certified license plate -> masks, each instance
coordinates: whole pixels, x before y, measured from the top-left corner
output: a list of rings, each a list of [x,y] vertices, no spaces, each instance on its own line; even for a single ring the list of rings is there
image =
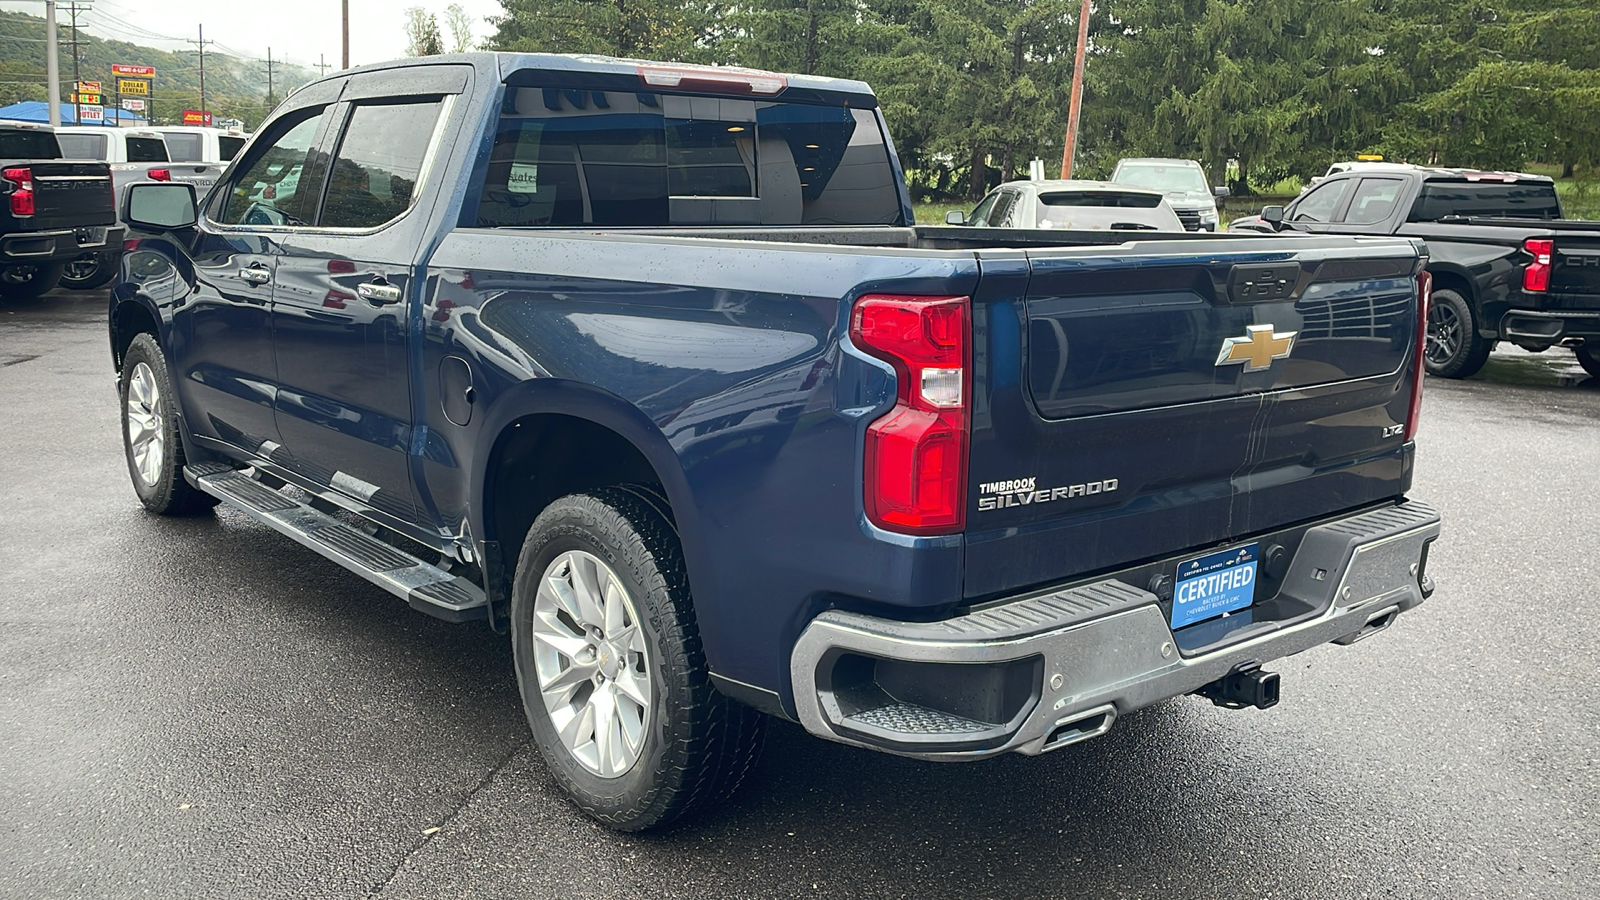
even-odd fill
[[[1248,607],[1253,604],[1260,544],[1253,543],[1215,552],[1178,563],[1170,624],[1176,629]]]

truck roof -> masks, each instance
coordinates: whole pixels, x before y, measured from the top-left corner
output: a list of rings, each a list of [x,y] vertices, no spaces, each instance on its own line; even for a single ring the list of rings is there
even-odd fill
[[[308,84],[315,84],[359,73],[389,70],[421,65],[466,64],[493,74],[497,81],[504,82],[518,71],[527,70],[639,77],[642,68],[664,73],[675,71],[690,75],[701,74],[722,77],[782,78],[784,89],[798,88],[859,97],[876,105],[876,96],[866,82],[812,75],[781,73],[731,66],[713,66],[622,58],[593,54],[522,53],[483,51],[394,60],[360,66],[329,75]],[[765,97],[778,98],[782,93],[778,92],[752,91],[740,94],[758,99]]]

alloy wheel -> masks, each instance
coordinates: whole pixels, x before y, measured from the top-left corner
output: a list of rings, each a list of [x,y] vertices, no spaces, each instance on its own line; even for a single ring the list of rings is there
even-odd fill
[[[154,486],[159,482],[165,460],[165,437],[161,406],[160,388],[153,371],[147,363],[140,362],[135,366],[130,379],[126,401],[127,439],[135,470],[139,478],[148,486]]]
[[[539,690],[552,724],[565,748],[584,768],[604,778],[620,777],[638,761],[650,723],[652,692],[649,655],[634,602],[620,579],[602,560],[583,550],[564,552],[549,564],[540,580],[534,604],[532,630],[535,669]]]
[[[1463,324],[1455,309],[1448,305],[1440,303],[1429,308],[1426,337],[1426,360],[1435,366],[1442,366],[1456,356],[1462,345],[1463,337]]]

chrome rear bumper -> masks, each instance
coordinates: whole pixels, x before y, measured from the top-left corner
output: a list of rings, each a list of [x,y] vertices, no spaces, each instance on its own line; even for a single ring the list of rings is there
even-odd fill
[[[1155,594],[1113,579],[1023,597],[938,623],[907,623],[842,611],[827,611],[810,622],[794,646],[790,669],[799,720],[813,735],[897,754],[939,760],[970,760],[1008,752],[1037,754],[1105,733],[1120,714],[1196,690],[1239,669],[1279,659],[1325,643],[1349,644],[1382,630],[1432,593],[1426,570],[1426,547],[1440,534],[1440,516],[1429,506],[1413,501],[1317,525],[1306,531],[1277,593],[1307,610],[1285,621],[1252,621],[1246,615],[1223,643],[1185,654]]]

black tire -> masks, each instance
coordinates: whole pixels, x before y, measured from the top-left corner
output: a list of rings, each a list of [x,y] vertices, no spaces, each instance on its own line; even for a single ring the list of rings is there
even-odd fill
[[[1590,376],[1600,379],[1600,341],[1591,338],[1583,344],[1573,349],[1579,363]]]
[[[92,290],[103,286],[113,279],[118,269],[120,254],[112,252],[86,253],[65,264],[60,282],[61,286],[70,290]]]
[[[31,299],[38,298],[56,287],[61,281],[63,270],[63,263],[46,263],[44,264],[10,265],[0,268],[0,296],[9,299]]]
[[[124,356],[120,389],[125,456],[134,488],[142,504],[151,512],[170,516],[190,515],[208,511],[219,502],[216,498],[192,487],[182,475],[185,457],[178,430],[172,381],[163,352],[150,333],[142,333],[135,336]],[[141,432],[158,439],[156,443],[143,445],[147,455],[137,455],[133,428],[143,425]],[[152,398],[140,385],[153,383],[156,392]]]
[[[1425,363],[1428,374],[1448,378],[1465,378],[1477,373],[1487,361],[1494,342],[1481,336],[1478,331],[1478,322],[1468,301],[1457,291],[1447,288],[1433,290],[1427,325]]]
[[[556,781],[584,812],[603,824],[620,831],[640,831],[664,825],[730,796],[753,765],[764,740],[766,715],[719,695],[710,683],[677,534],[649,492],[626,487],[615,487],[559,498],[541,513],[528,533],[518,558],[512,598],[512,643],[519,686],[534,740]],[[650,679],[650,711],[636,760],[623,773],[606,778],[586,767],[562,741],[541,694],[536,666],[533,622],[539,583],[575,550],[605,563],[630,596],[647,653],[639,663]]]

